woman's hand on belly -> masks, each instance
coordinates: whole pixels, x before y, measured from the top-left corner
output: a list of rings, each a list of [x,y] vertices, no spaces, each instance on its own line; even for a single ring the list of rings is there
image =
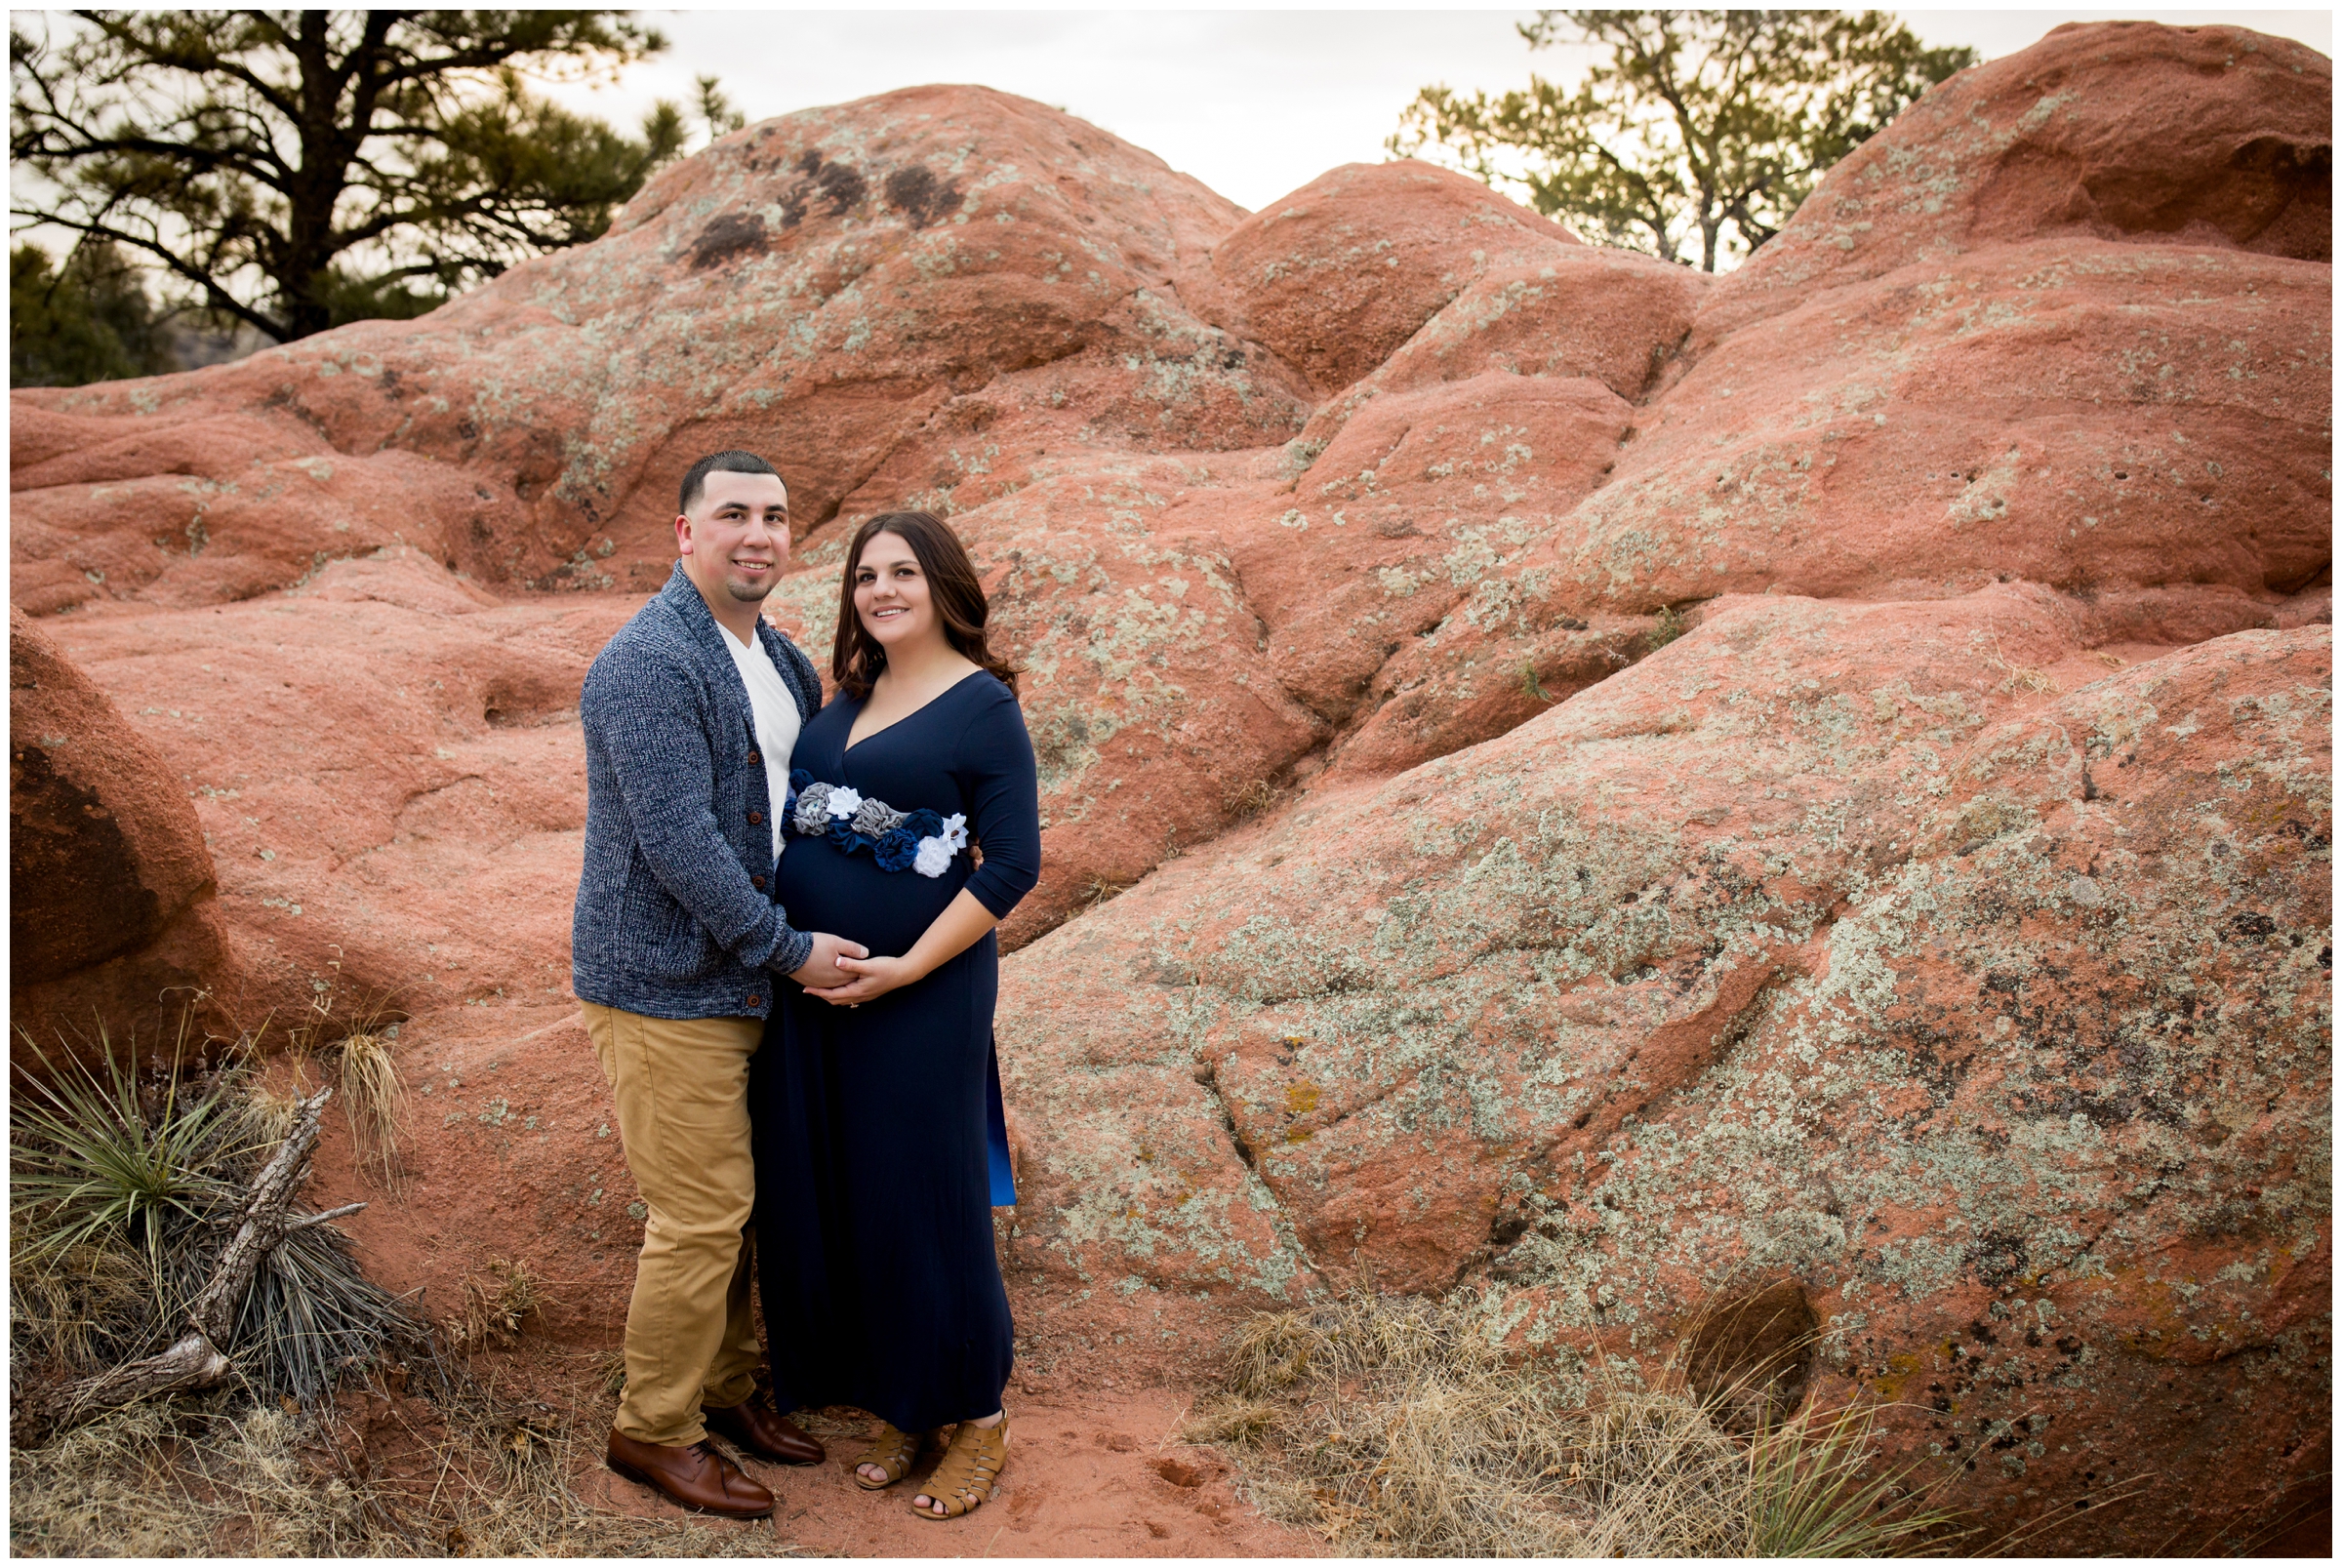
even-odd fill
[[[979,899],[963,889],[931,924],[909,952],[898,957],[836,957],[835,967],[850,978],[846,984],[825,988],[807,987],[805,994],[838,1005],[853,1006],[913,984],[971,946],[997,924],[997,920]]]
[[[806,987],[806,994],[839,1005],[854,1006],[923,979],[925,971],[914,971],[907,957],[880,957],[859,959],[841,958],[836,965],[848,978],[844,984],[827,988]]]

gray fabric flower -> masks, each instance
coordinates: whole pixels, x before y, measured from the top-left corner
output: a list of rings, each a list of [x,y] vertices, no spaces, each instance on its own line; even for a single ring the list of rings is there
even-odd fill
[[[793,820],[794,828],[800,835],[813,836],[827,832],[828,821],[828,798],[831,786],[825,783],[815,783],[799,793]]]
[[[866,798],[851,819],[851,825],[856,832],[867,838],[876,840],[903,821],[905,814],[876,799]]]

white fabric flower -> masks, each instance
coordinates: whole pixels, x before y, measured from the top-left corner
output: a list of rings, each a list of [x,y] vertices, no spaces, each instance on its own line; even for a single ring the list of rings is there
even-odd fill
[[[952,856],[952,849],[943,838],[930,836],[919,841],[912,868],[930,879],[940,877],[949,868]]]
[[[964,847],[968,841],[965,814],[955,814],[945,821],[941,838],[953,853]]]
[[[851,819],[863,803],[863,798],[858,791],[849,786],[836,786],[831,789],[828,798],[828,810],[830,817],[838,819]]]

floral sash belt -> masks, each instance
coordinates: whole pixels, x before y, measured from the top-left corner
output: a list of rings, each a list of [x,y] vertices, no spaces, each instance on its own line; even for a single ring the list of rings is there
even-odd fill
[[[790,793],[784,812],[787,828],[801,837],[824,836],[844,854],[868,848],[880,868],[891,872],[909,869],[929,878],[941,877],[968,840],[964,813],[946,818],[929,809],[903,813],[878,800],[864,797],[853,787],[815,782],[808,770],[798,769],[790,774]]]

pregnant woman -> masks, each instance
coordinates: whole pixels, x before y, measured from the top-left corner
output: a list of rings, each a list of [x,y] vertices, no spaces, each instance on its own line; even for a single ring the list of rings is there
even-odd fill
[[[990,1207],[1013,1202],[992,1049],[998,956],[994,928],[1037,880],[1040,851],[1035,762],[1015,694],[1015,672],[987,647],[985,595],[963,546],[947,526],[925,512],[896,512],[865,522],[848,552],[831,672],[840,690],[799,737],[777,897],[796,924],[863,944],[873,956],[844,967],[850,983],[820,991],[785,986],[751,1068],[757,1236],[768,1352],[780,1409],[845,1404],[874,1413],[882,1425],[854,1473],[867,1489],[892,1485],[909,1471],[922,1432],[956,1423],[949,1449],[911,1506],[924,1518],[959,1517],[987,1500],[1005,1464],[1009,1433],[1000,1398],[1012,1361],[1011,1320],[994,1252]]]

